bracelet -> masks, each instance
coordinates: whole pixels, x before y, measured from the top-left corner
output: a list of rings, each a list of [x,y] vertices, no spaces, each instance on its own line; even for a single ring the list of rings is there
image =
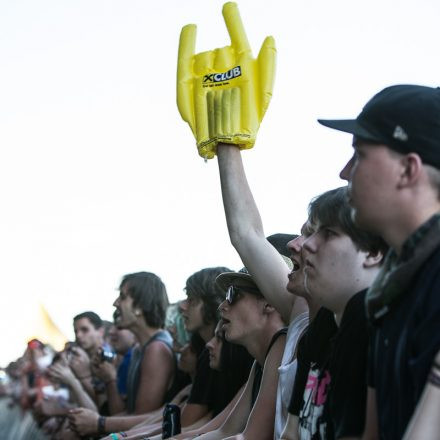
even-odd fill
[[[104,434],[105,432],[105,425],[106,417],[102,416],[99,416],[97,423],[98,433],[100,434]]]
[[[128,437],[128,434],[126,432],[122,431],[118,433],[120,434],[119,435],[124,438]]]
[[[112,433],[108,436],[110,436],[112,440],[118,440],[118,435],[116,433]]]
[[[432,369],[428,376],[428,382],[434,385],[435,386],[440,387],[440,374],[439,374],[433,370]]]

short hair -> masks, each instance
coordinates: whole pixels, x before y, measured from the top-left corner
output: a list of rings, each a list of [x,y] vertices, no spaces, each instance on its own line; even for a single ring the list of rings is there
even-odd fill
[[[348,235],[359,250],[376,254],[380,251],[383,255],[388,251],[388,246],[380,236],[367,232],[361,229],[354,223],[352,215],[352,209],[349,203],[347,193],[347,186],[328,191],[316,197],[310,202],[308,210],[309,214],[309,220],[312,224],[318,222],[323,225],[339,227],[344,233]]]
[[[76,315],[73,319],[74,324],[77,320],[84,319],[84,318],[88,319],[95,329],[98,329],[102,327],[103,323],[99,315],[92,311],[87,311]]]
[[[295,234],[278,233],[270,235],[266,238],[272,246],[282,255],[287,256],[285,257],[290,257],[291,253],[289,249],[287,248],[287,244],[292,240],[299,236]]]
[[[147,272],[138,272],[123,276],[119,289],[126,287],[128,293],[133,300],[133,305],[141,309],[146,322],[150,327],[157,328],[163,328],[165,323],[166,311],[169,304],[168,298],[165,285],[159,277],[153,273]]]
[[[231,272],[231,270],[226,267],[214,267],[202,269],[190,276],[187,280],[185,289],[188,297],[194,297],[200,299],[203,304],[202,310],[203,320],[206,325],[218,323],[219,317],[218,306],[224,301],[225,293],[215,282],[218,275],[225,272]]]

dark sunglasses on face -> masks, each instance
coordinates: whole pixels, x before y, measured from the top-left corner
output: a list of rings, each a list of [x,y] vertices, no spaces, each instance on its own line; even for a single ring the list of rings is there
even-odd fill
[[[246,292],[254,294],[261,296],[261,294],[259,290],[255,288],[248,287],[244,288],[240,288],[236,286],[232,285],[227,289],[226,296],[225,300],[229,303],[227,304],[231,305],[235,303],[241,291],[242,292]]]

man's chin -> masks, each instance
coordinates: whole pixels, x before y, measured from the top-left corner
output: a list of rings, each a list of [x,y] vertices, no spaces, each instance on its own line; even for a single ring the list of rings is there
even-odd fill
[[[304,283],[293,282],[289,281],[286,286],[286,288],[288,291],[290,293],[297,296],[301,296],[301,297],[305,296],[304,285]]]

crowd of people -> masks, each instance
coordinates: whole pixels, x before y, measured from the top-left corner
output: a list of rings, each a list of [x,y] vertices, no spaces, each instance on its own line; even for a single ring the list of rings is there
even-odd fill
[[[52,439],[102,438],[111,439],[157,439],[161,438],[248,439],[436,439],[440,431],[438,412],[440,393],[440,313],[438,295],[439,275],[440,148],[428,130],[428,115],[440,107],[440,90],[421,86],[395,86],[382,91],[368,103],[356,121],[321,121],[326,125],[353,133],[355,153],[340,174],[350,185],[328,191],[312,199],[300,235],[276,234],[266,238],[259,212],[247,181],[239,147],[218,143],[217,152],[223,201],[230,239],[246,267],[236,272],[224,267],[205,268],[191,275],[186,282],[186,299],[170,306],[164,283],[154,273],[140,272],[123,276],[115,303],[114,322],[105,322],[91,310],[73,317],[75,339],[57,354],[41,341],[30,341],[23,357],[4,370],[10,381],[2,389],[24,410],[31,411],[41,433]],[[410,132],[411,145],[376,124],[370,135],[359,121],[371,121],[383,112],[398,128],[394,133]],[[410,115],[401,110],[405,103],[411,111]]]
[[[440,439],[440,158],[440,88],[398,84],[382,90],[369,101],[355,120],[319,120],[322,125],[352,134],[354,154],[339,174],[349,185],[326,191],[311,200],[299,236],[280,233],[266,237],[261,217],[245,174],[240,143],[215,139],[215,147],[202,142],[205,154],[217,155],[223,204],[230,240],[245,266],[237,272],[221,266],[201,269],[187,278],[184,300],[170,306],[164,282],[150,271],[122,276],[112,322],[104,321],[90,310],[73,317],[75,340],[58,353],[39,340],[30,341],[23,357],[7,367],[2,393],[34,417],[40,434],[52,439],[102,438],[109,439],[230,439],[260,440]],[[220,109],[214,105],[203,109],[215,120]],[[238,67],[222,76],[239,77],[243,71]]]

